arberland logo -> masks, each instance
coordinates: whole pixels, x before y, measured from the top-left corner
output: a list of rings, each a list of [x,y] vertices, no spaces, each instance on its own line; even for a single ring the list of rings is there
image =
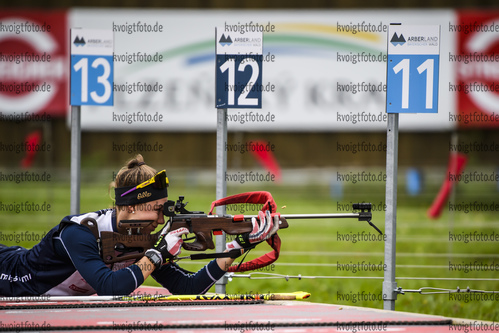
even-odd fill
[[[395,32],[391,40],[390,41],[394,46],[401,45],[405,44],[406,42],[406,41],[403,35],[398,36]]]
[[[76,37],[74,41],[75,42],[73,42],[76,47],[80,46],[84,46],[86,43],[83,37],[79,38],[81,37],[76,36]]]
[[[229,35],[228,34],[226,38],[225,35],[226,34],[222,34],[221,38],[220,38],[219,42],[222,46],[231,45],[233,43]]]

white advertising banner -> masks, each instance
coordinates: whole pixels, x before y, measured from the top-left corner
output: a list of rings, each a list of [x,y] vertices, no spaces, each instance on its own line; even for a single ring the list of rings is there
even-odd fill
[[[82,129],[88,131],[216,131],[215,86],[215,42],[215,27],[224,27],[226,31],[263,31],[263,92],[261,109],[228,109],[228,130],[234,131],[386,131],[386,78],[387,32],[389,23],[447,26],[456,19],[454,10],[375,10],[355,11],[351,10],[291,11],[278,10],[244,11],[203,10],[77,9],[70,10],[69,26],[89,29],[111,29],[114,33],[114,107],[82,106]],[[420,131],[453,129],[457,123],[449,121],[449,114],[455,114],[455,95],[442,87],[439,91],[439,112],[434,114],[405,114],[400,117],[400,130]],[[455,53],[456,35],[442,28],[440,54]],[[455,80],[452,65],[447,61],[440,61],[440,86],[444,87]]]

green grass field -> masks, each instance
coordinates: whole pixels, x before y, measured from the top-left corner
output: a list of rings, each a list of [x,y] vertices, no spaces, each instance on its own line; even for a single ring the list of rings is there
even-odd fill
[[[309,301],[379,308],[383,308],[382,296],[384,241],[353,241],[352,236],[365,232],[374,237],[377,232],[366,223],[351,219],[330,219],[326,220],[289,220],[290,228],[280,231],[282,242],[281,257],[274,266],[259,272],[308,277],[324,277],[313,279],[262,279],[234,278],[227,286],[228,293],[309,291],[312,295]],[[496,212],[450,212],[447,206],[439,220],[430,220],[425,214],[440,186],[440,182],[426,185],[420,197],[407,196],[401,183],[399,189],[397,219],[397,284],[405,290],[426,287],[453,289],[469,287],[474,290],[499,291],[498,271],[456,271],[449,268],[470,263],[498,265],[498,241],[449,241],[449,234],[458,235],[472,232],[495,233],[499,224]],[[61,176],[62,180],[28,183],[2,182],[0,189],[0,243],[30,247],[36,244],[36,240],[69,213],[70,199],[69,181]],[[298,185],[294,186],[274,184],[232,185],[228,187],[228,195],[253,190],[267,190],[272,193],[281,213],[335,213],[351,202],[371,202],[378,206],[384,203],[384,182],[364,184],[345,184],[342,197],[338,199],[331,196],[329,184]],[[449,293],[426,295],[408,293],[398,296],[395,310],[494,321],[499,320],[499,296],[493,300],[467,299],[468,294],[459,294],[461,298]],[[208,211],[210,204],[215,198],[215,187],[181,181],[170,188],[170,200],[185,194],[189,209]],[[99,179],[92,181],[84,176],[81,191],[81,212],[94,211],[111,205],[107,183]],[[497,184],[493,183],[481,184],[460,184],[456,192],[455,203],[477,202],[492,203],[497,196]],[[40,205],[50,205],[50,211],[30,211],[16,212],[11,204],[27,201]],[[373,213],[373,222],[384,231],[384,212],[378,210]],[[179,263],[187,270],[195,271],[206,262],[184,262]],[[271,249],[263,243],[250,253],[249,260]],[[153,279],[147,279],[146,285],[158,285]],[[227,211],[232,215],[239,212]]]

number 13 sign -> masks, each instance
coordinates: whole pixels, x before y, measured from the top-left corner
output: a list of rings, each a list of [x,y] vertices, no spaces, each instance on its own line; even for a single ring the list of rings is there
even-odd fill
[[[440,44],[440,26],[390,25],[388,31],[387,86],[387,113],[438,113],[439,54]]]
[[[113,54],[114,48],[113,43],[113,32],[108,30],[71,29],[71,90],[70,97],[71,105],[98,105],[113,106]]]

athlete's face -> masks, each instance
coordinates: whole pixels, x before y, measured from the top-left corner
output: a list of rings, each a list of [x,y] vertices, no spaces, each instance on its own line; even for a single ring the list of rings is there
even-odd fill
[[[143,228],[141,232],[144,234],[149,234],[155,230],[157,226],[165,223],[163,211],[163,207],[168,198],[163,198],[157,200],[139,204],[135,205],[134,208],[133,219],[144,220],[152,220],[153,222],[146,227]]]

